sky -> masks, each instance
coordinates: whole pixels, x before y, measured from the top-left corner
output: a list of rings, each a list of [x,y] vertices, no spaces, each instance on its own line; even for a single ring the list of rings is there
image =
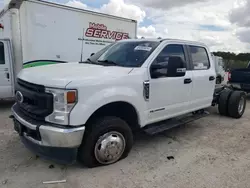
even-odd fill
[[[206,43],[212,51],[229,51],[237,53],[244,52],[250,52],[250,10],[250,0],[168,0],[50,0],[50,1],[63,4],[70,6],[91,10],[114,15],[134,19],[138,21],[138,36],[148,38],[156,38],[156,37],[181,39],[199,41]],[[3,4],[3,0],[0,0],[0,9]]]

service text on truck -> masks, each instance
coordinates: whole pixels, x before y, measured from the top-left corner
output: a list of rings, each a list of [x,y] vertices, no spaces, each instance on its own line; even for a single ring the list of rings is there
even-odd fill
[[[90,22],[89,25],[89,29],[88,27],[85,33],[85,36],[88,37],[100,38],[109,39],[118,40],[127,39],[129,38],[129,34],[127,33],[116,31],[108,30],[107,26],[103,24],[96,23]]]

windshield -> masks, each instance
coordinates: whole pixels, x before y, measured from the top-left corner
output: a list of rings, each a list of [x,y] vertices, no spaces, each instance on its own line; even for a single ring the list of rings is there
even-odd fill
[[[134,67],[140,67],[148,57],[154,50],[159,44],[161,42],[145,41],[127,41],[125,42],[120,42],[112,44],[106,47],[95,54],[88,59],[89,62],[94,64],[109,65],[115,66]]]

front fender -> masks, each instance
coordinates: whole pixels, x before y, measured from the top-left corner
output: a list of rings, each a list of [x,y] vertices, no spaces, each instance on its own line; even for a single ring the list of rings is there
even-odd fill
[[[94,93],[90,94],[92,92],[88,91],[89,95],[87,97],[86,93],[78,93],[78,102],[77,104],[72,111],[70,117],[70,125],[75,126],[86,124],[87,121],[94,112],[103,106],[113,102],[126,102],[134,106],[138,116],[138,121],[140,125],[143,125],[145,120],[146,104],[142,95],[142,90],[140,93],[136,92],[133,88],[123,87],[114,87],[116,88],[110,87],[112,88],[107,88]]]

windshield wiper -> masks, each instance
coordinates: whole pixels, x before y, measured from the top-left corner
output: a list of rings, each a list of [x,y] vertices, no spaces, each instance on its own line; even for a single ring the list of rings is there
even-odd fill
[[[94,64],[96,62],[94,62],[89,58],[86,60],[89,61],[89,62]]]
[[[90,64],[101,65],[98,63],[93,61],[89,58],[88,57],[87,61],[79,62],[80,63],[85,63]]]
[[[120,65],[116,63],[116,62],[108,60],[98,60],[98,62],[108,64],[106,65],[111,65],[118,66]]]

